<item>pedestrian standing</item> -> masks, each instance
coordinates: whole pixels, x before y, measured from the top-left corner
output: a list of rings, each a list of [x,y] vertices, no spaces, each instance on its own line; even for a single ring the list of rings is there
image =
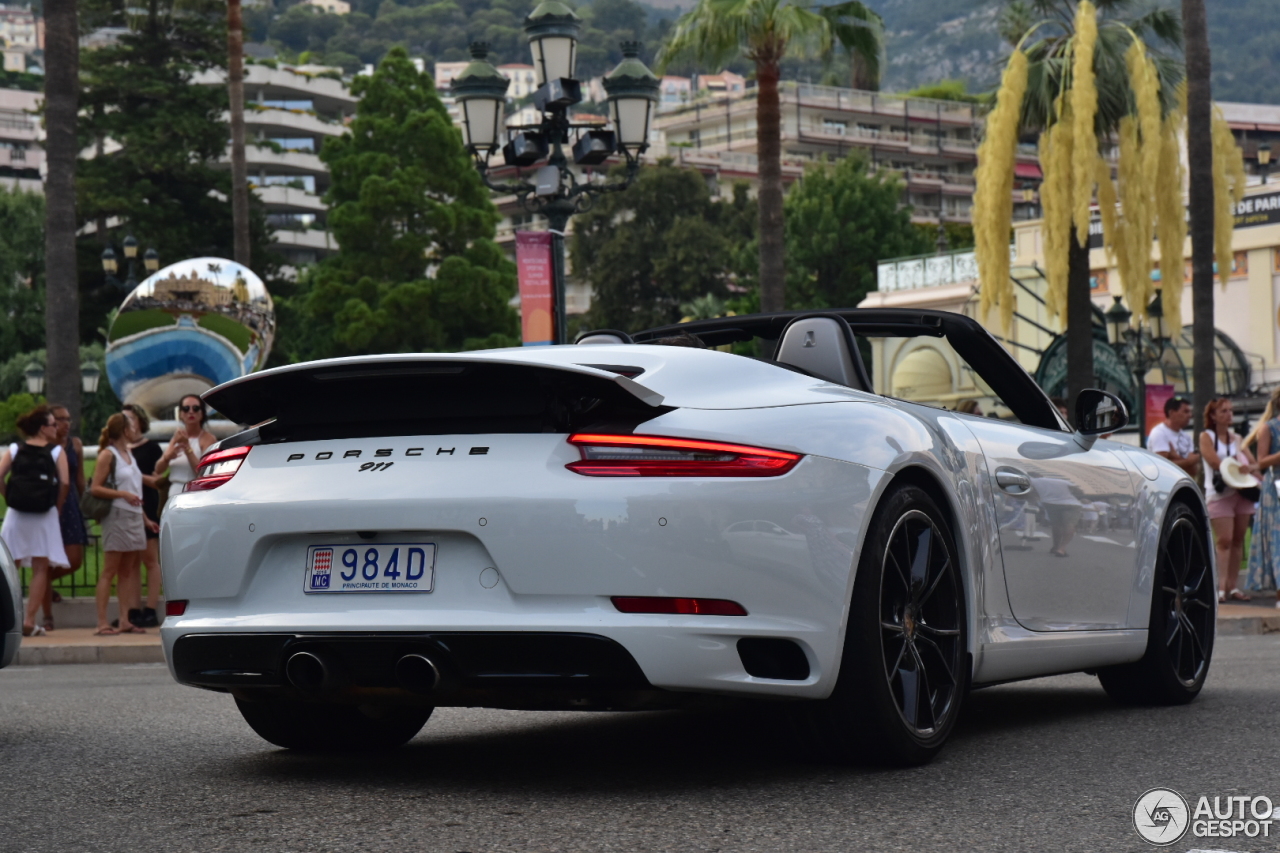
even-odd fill
[[[1204,414],[1204,430],[1200,436],[1200,454],[1206,465],[1205,494],[1211,526],[1214,534],[1219,572],[1219,601],[1233,600],[1248,601],[1248,596],[1239,589],[1238,581],[1243,555],[1243,543],[1255,505],[1223,482],[1219,469],[1224,459],[1236,458],[1249,473],[1258,474],[1256,462],[1244,445],[1243,439],[1231,430],[1234,414],[1231,399],[1218,396],[1207,405]]]
[[[112,500],[111,508],[102,523],[104,560],[96,591],[98,634],[145,633],[145,629],[132,623],[128,617],[128,604],[138,602],[138,566],[146,546],[145,531],[147,524],[142,508],[143,476],[129,449],[129,444],[139,438],[135,421],[131,421],[129,415],[121,412],[111,415],[101,433],[98,457],[90,487],[95,497]],[[117,629],[106,620],[112,580],[118,583],[119,620]],[[114,478],[115,488],[107,487],[107,478]]]
[[[161,588],[161,577],[158,542],[158,529],[160,498],[160,491],[148,483],[147,478],[153,477],[156,465],[163,452],[161,443],[147,436],[150,426],[149,416],[141,406],[129,403],[123,410],[135,421],[140,439],[130,444],[130,450],[144,477],[143,490],[143,514],[150,523],[145,526],[146,546],[142,559],[142,568],[146,569],[145,578],[146,595],[145,604],[137,614],[129,613],[130,621],[142,627],[159,627],[159,622],[157,610]]]
[[[53,631],[52,605],[61,601],[61,595],[52,587],[52,583],[60,578],[71,575],[81,568],[88,539],[87,523],[80,508],[79,497],[86,489],[86,480],[81,462],[84,458],[81,438],[70,436],[71,417],[68,409],[64,405],[50,405],[57,427],[57,443],[66,457],[70,479],[68,492],[59,514],[63,545],[69,565],[65,567],[49,566],[50,585],[46,593],[44,604],[44,629]]]
[[[24,636],[41,635],[46,630],[35,621],[50,584],[49,569],[53,566],[65,568],[69,566],[62,540],[59,511],[66,498],[69,487],[67,460],[56,440],[57,426],[53,413],[43,404],[17,419],[18,429],[28,437],[24,442],[10,444],[0,458],[0,480],[3,496],[8,504],[0,535],[17,565],[28,565],[33,570],[22,630]]]
[[[154,471],[157,476],[168,473],[172,489],[180,491],[184,485],[194,479],[199,466],[199,459],[218,438],[206,429],[207,417],[207,406],[198,395],[187,395],[181,399],[179,406],[179,418],[182,425],[173,437],[157,462]]]
[[[1147,442],[1148,450],[1168,459],[1181,468],[1193,478],[1197,477],[1202,455],[1194,451],[1194,442],[1192,436],[1184,431],[1192,418],[1192,406],[1185,398],[1175,396],[1168,399],[1164,405],[1165,419],[1151,430]]]
[[[1277,388],[1268,402],[1262,418],[1246,438],[1245,446],[1256,445],[1256,458],[1258,467],[1263,473],[1258,508],[1254,522],[1245,589],[1262,591],[1273,590],[1277,592],[1276,608],[1280,608],[1280,490],[1280,477],[1276,474],[1280,466],[1280,388]]]

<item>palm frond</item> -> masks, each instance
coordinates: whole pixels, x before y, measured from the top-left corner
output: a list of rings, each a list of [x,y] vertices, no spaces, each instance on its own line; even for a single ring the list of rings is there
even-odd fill
[[[857,0],[848,0],[835,5],[821,7],[818,13],[825,19],[835,42],[840,44],[850,55],[860,57],[871,79],[878,79],[880,75],[884,37],[883,20],[879,14]]]

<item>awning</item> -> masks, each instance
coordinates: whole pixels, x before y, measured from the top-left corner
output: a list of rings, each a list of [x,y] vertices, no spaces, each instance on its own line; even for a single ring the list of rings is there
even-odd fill
[[[1258,123],[1256,126],[1257,130],[1269,132],[1280,132],[1280,125],[1274,124],[1268,124]]]
[[[1231,130],[1248,131],[1257,129],[1257,125],[1255,123],[1245,122],[1227,122],[1228,126]]]
[[[1034,179],[1038,180],[1043,178],[1043,174],[1039,165],[1035,163],[1015,163],[1015,176],[1019,178]]]

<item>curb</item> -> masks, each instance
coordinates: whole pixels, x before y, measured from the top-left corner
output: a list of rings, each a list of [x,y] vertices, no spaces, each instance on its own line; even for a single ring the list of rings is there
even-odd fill
[[[161,644],[148,645],[136,645],[104,646],[80,645],[20,647],[16,665],[42,666],[60,664],[118,664],[165,663],[164,653]]]
[[[1275,610],[1272,614],[1244,617],[1219,618],[1217,622],[1217,636],[1247,636],[1280,633],[1280,610]]]

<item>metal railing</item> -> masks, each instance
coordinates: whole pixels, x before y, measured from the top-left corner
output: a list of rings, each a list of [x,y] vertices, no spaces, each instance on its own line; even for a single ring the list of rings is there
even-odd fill
[[[102,569],[101,533],[96,522],[88,521],[89,541],[85,547],[84,556],[81,566],[76,572],[53,581],[53,589],[65,598],[72,597],[93,597]],[[31,577],[31,569],[23,567],[20,571],[23,596],[28,596]]]

